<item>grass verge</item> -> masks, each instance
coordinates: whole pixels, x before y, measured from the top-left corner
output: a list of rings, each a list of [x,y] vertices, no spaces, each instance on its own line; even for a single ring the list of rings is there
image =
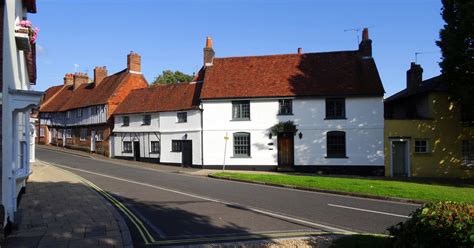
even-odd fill
[[[222,172],[211,174],[215,177],[242,180],[252,182],[256,182],[303,188],[317,189],[360,194],[369,196],[392,197],[423,201],[452,201],[474,203],[474,186],[462,184],[456,185],[441,185],[431,182],[409,182],[378,179],[352,178],[319,176],[287,175],[234,173]]]
[[[391,243],[389,238],[380,236],[364,235],[350,235],[352,236],[348,236],[340,238],[334,240],[331,245],[330,248],[352,248],[373,247],[390,247]]]

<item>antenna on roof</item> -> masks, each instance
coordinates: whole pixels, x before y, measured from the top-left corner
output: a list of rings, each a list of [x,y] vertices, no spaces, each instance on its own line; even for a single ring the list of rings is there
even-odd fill
[[[417,63],[417,61],[418,55],[423,54],[438,53],[440,52],[438,51],[431,51],[427,52],[415,52],[415,63]]]
[[[346,29],[343,31],[346,32],[351,31],[356,33],[357,37],[357,45],[359,45],[360,41],[360,36],[359,36],[361,32],[364,28],[371,28],[375,26],[368,26],[366,27],[358,27],[354,28]]]

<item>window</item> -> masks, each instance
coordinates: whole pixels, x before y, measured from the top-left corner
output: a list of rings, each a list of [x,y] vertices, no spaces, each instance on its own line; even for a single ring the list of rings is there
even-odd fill
[[[77,109],[77,117],[82,117],[82,109]]]
[[[130,119],[129,116],[123,116],[122,118],[122,122],[123,122],[122,126],[129,126]]]
[[[344,119],[345,117],[345,99],[343,98],[327,98],[326,101],[326,119]]]
[[[462,164],[468,166],[474,166],[474,140],[463,140],[462,143]]]
[[[178,112],[177,115],[177,122],[180,123],[186,123],[187,121],[187,112]]]
[[[151,141],[151,153],[160,153],[160,145],[159,141]]]
[[[232,116],[233,120],[250,120],[250,101],[233,101],[232,104],[232,108],[233,114]]]
[[[282,115],[291,115],[292,113],[292,100],[290,99],[281,99],[283,100],[279,100],[279,114]]]
[[[234,157],[250,157],[250,133],[235,133],[233,136],[234,153]]]
[[[429,153],[428,139],[418,139],[416,140],[415,141],[415,153]]]
[[[58,139],[62,140],[63,138],[63,130],[62,129],[58,129]]]
[[[126,153],[131,153],[132,151],[132,142],[130,141],[123,141],[123,152]]]
[[[151,123],[151,115],[143,115],[143,124],[141,125],[150,125]]]
[[[87,137],[87,129],[85,128],[81,128],[80,131],[80,139],[81,141],[85,141]]]
[[[45,127],[40,127],[40,132],[39,130],[40,136],[41,137],[45,137]]]
[[[69,139],[72,138],[72,130],[71,129],[66,129],[65,132],[66,139],[67,138]]]
[[[182,144],[181,140],[172,140],[172,150],[170,151],[175,152],[182,152]]]
[[[66,113],[66,117],[68,120],[71,116],[71,113],[72,112],[68,111]]]
[[[331,131],[327,133],[327,157],[330,158],[346,158],[346,141],[345,132],[339,131]]]
[[[103,141],[104,137],[104,131],[102,130],[97,130],[97,135],[96,133],[97,137],[96,141]]]

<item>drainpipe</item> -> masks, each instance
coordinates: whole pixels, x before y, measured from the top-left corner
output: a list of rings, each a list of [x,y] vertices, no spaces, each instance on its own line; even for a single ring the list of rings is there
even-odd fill
[[[204,157],[203,153],[204,155],[203,149],[204,145],[203,134],[203,107],[201,102],[201,105],[199,109],[200,113],[201,123],[201,167],[204,168]]]

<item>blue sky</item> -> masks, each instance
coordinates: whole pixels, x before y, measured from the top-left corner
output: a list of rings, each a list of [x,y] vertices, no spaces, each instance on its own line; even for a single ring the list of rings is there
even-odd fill
[[[439,31],[444,23],[440,15],[441,4],[440,0],[278,0],[271,1],[259,0],[207,0],[186,1],[182,0],[44,0],[37,1],[38,13],[28,17],[41,29],[38,40],[38,83],[35,90],[44,90],[53,85],[62,84],[64,74],[74,72],[74,65],[79,64],[79,71],[88,72],[91,77],[95,66],[107,66],[110,75],[126,67],[126,55],[132,50],[142,55],[142,70],[149,83],[165,69],[179,70],[191,74],[201,68],[203,57],[202,51],[207,34],[212,36],[217,57],[295,53],[298,47],[302,47],[304,52],[336,51],[357,49],[357,32],[344,30],[368,26],[373,45],[373,54],[388,97],[405,87],[406,70],[415,58],[415,52],[429,52],[418,56],[418,61],[424,69],[424,79],[440,74],[438,65],[441,55],[435,43],[439,36]]]

